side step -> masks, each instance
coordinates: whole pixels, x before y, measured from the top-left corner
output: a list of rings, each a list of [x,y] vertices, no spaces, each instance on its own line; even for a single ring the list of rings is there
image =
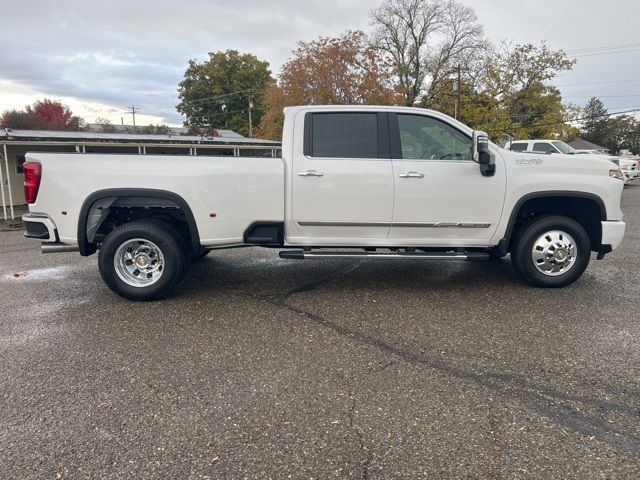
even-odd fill
[[[316,258],[363,258],[396,259],[401,258],[408,259],[465,260],[487,260],[490,258],[488,253],[482,252],[424,252],[414,251],[392,252],[360,251],[324,251],[302,250],[286,250],[279,253],[280,258],[285,259],[300,260]]]

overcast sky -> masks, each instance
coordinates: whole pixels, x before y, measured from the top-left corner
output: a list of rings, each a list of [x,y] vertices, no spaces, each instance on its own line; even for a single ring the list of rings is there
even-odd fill
[[[59,2],[40,0],[0,0],[0,109],[17,108],[45,96],[61,99],[91,123],[98,115],[117,123],[131,121],[123,109],[132,104],[140,108],[137,124],[164,122],[181,125],[182,119],[175,110],[177,85],[190,58],[203,59],[209,51],[233,49],[252,53],[270,62],[274,74],[287,59],[298,40],[310,40],[321,35],[336,35],[348,29],[369,29],[368,11],[380,3],[376,0],[172,0],[110,0],[101,2],[74,0]],[[462,0],[465,4],[474,7],[488,37],[494,41],[506,40],[518,43],[537,43],[545,39],[551,48],[571,50],[634,44],[623,53],[582,56],[574,70],[556,79],[566,100],[582,105],[590,96],[600,96],[611,111],[640,106],[640,40],[637,34],[640,21],[640,0]]]

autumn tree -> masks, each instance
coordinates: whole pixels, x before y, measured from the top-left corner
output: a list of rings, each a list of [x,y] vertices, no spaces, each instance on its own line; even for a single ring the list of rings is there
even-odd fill
[[[240,54],[236,49],[222,52],[211,52],[207,61],[200,63],[191,59],[185,73],[184,78],[178,86],[180,102],[176,107],[178,111],[186,116],[185,127],[229,128],[243,135],[249,135],[249,100],[253,101],[254,108],[252,110],[253,124],[257,125],[262,119],[264,90],[273,82],[268,62],[260,61],[256,56],[249,54]]]
[[[564,104],[559,90],[550,83],[560,72],[571,69],[576,62],[567,58],[565,52],[551,50],[544,43],[539,45],[504,45],[489,50],[484,60],[480,57],[472,65],[462,69],[460,92],[460,119],[475,128],[487,131],[493,137],[510,136],[522,139],[529,138],[554,138],[571,139],[577,136],[578,130],[571,125],[571,120],[578,118],[580,113],[575,106]],[[453,116],[455,99],[453,83],[455,75],[451,75],[434,93],[430,107]]]
[[[47,99],[39,100],[25,107],[24,111],[12,110],[5,111],[0,117],[0,127],[4,128],[21,129],[58,130],[76,131],[81,129],[84,125],[84,120],[77,116],[73,115],[69,107],[58,101]]]
[[[473,9],[453,0],[386,0],[380,8],[373,10],[370,14],[374,28],[373,39],[374,45],[391,58],[398,81],[405,93],[405,105],[414,106],[419,102],[424,106],[429,106],[444,82],[459,65],[467,63],[466,58],[486,46],[482,28]]]
[[[392,64],[377,49],[371,46],[363,31],[349,31],[336,38],[324,37],[308,42],[300,42],[292,57],[283,67],[277,83],[268,88],[265,97],[265,112],[257,134],[263,138],[279,139],[284,119],[282,111],[284,107],[295,105],[321,105],[325,104],[346,105],[368,104],[391,105],[402,103],[403,99],[401,87],[395,85]]]

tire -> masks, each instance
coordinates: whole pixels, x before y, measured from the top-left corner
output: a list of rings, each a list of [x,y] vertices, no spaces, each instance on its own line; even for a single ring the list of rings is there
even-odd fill
[[[589,236],[583,227],[577,222],[567,217],[554,215],[550,215],[533,219],[521,227],[515,235],[511,251],[511,259],[517,273],[526,281],[534,286],[546,288],[557,288],[569,285],[577,280],[583,274],[589,263],[591,256],[591,244]]]
[[[110,289],[124,298],[136,301],[148,301],[163,298],[173,290],[184,276],[188,267],[190,253],[183,238],[171,227],[155,220],[138,220],[121,225],[108,234],[104,240],[100,249],[98,263],[101,276]]]

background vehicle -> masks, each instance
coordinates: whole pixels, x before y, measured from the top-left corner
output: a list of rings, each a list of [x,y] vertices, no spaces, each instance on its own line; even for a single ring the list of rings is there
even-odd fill
[[[633,181],[638,175],[638,163],[634,160],[627,159],[622,156],[619,160],[620,169],[629,179],[629,181]]]
[[[359,106],[322,106],[285,108],[282,158],[212,157],[184,156],[178,162],[166,156],[148,156],[29,153],[25,165],[25,193],[31,212],[24,216],[28,237],[43,240],[43,251],[79,251],[82,256],[99,252],[99,270],[107,285],[122,296],[136,300],[156,299],[170,293],[187,271],[190,261],[210,249],[256,246],[282,249],[280,256],[287,259],[352,258],[388,259],[393,258],[460,260],[498,258],[510,254],[515,269],[527,282],[540,287],[561,287],[576,281],[586,269],[593,250],[601,259],[621,243],[625,229],[619,202],[623,186],[621,172],[603,157],[567,155],[548,156],[504,150],[489,142],[488,137],[439,112],[411,108]],[[579,167],[581,175],[569,175]]]
[[[596,155],[601,157],[604,156],[610,161],[619,166],[619,161],[618,157],[604,154],[596,150],[576,150],[565,142],[557,140],[550,140],[538,139],[536,140],[520,140],[511,142],[508,148],[512,151],[528,152],[550,154],[557,154],[570,155],[583,154]]]
[[[513,151],[521,151],[550,154],[575,154],[578,152],[563,141],[553,140],[538,139],[536,140],[520,140],[511,142],[509,149]]]

